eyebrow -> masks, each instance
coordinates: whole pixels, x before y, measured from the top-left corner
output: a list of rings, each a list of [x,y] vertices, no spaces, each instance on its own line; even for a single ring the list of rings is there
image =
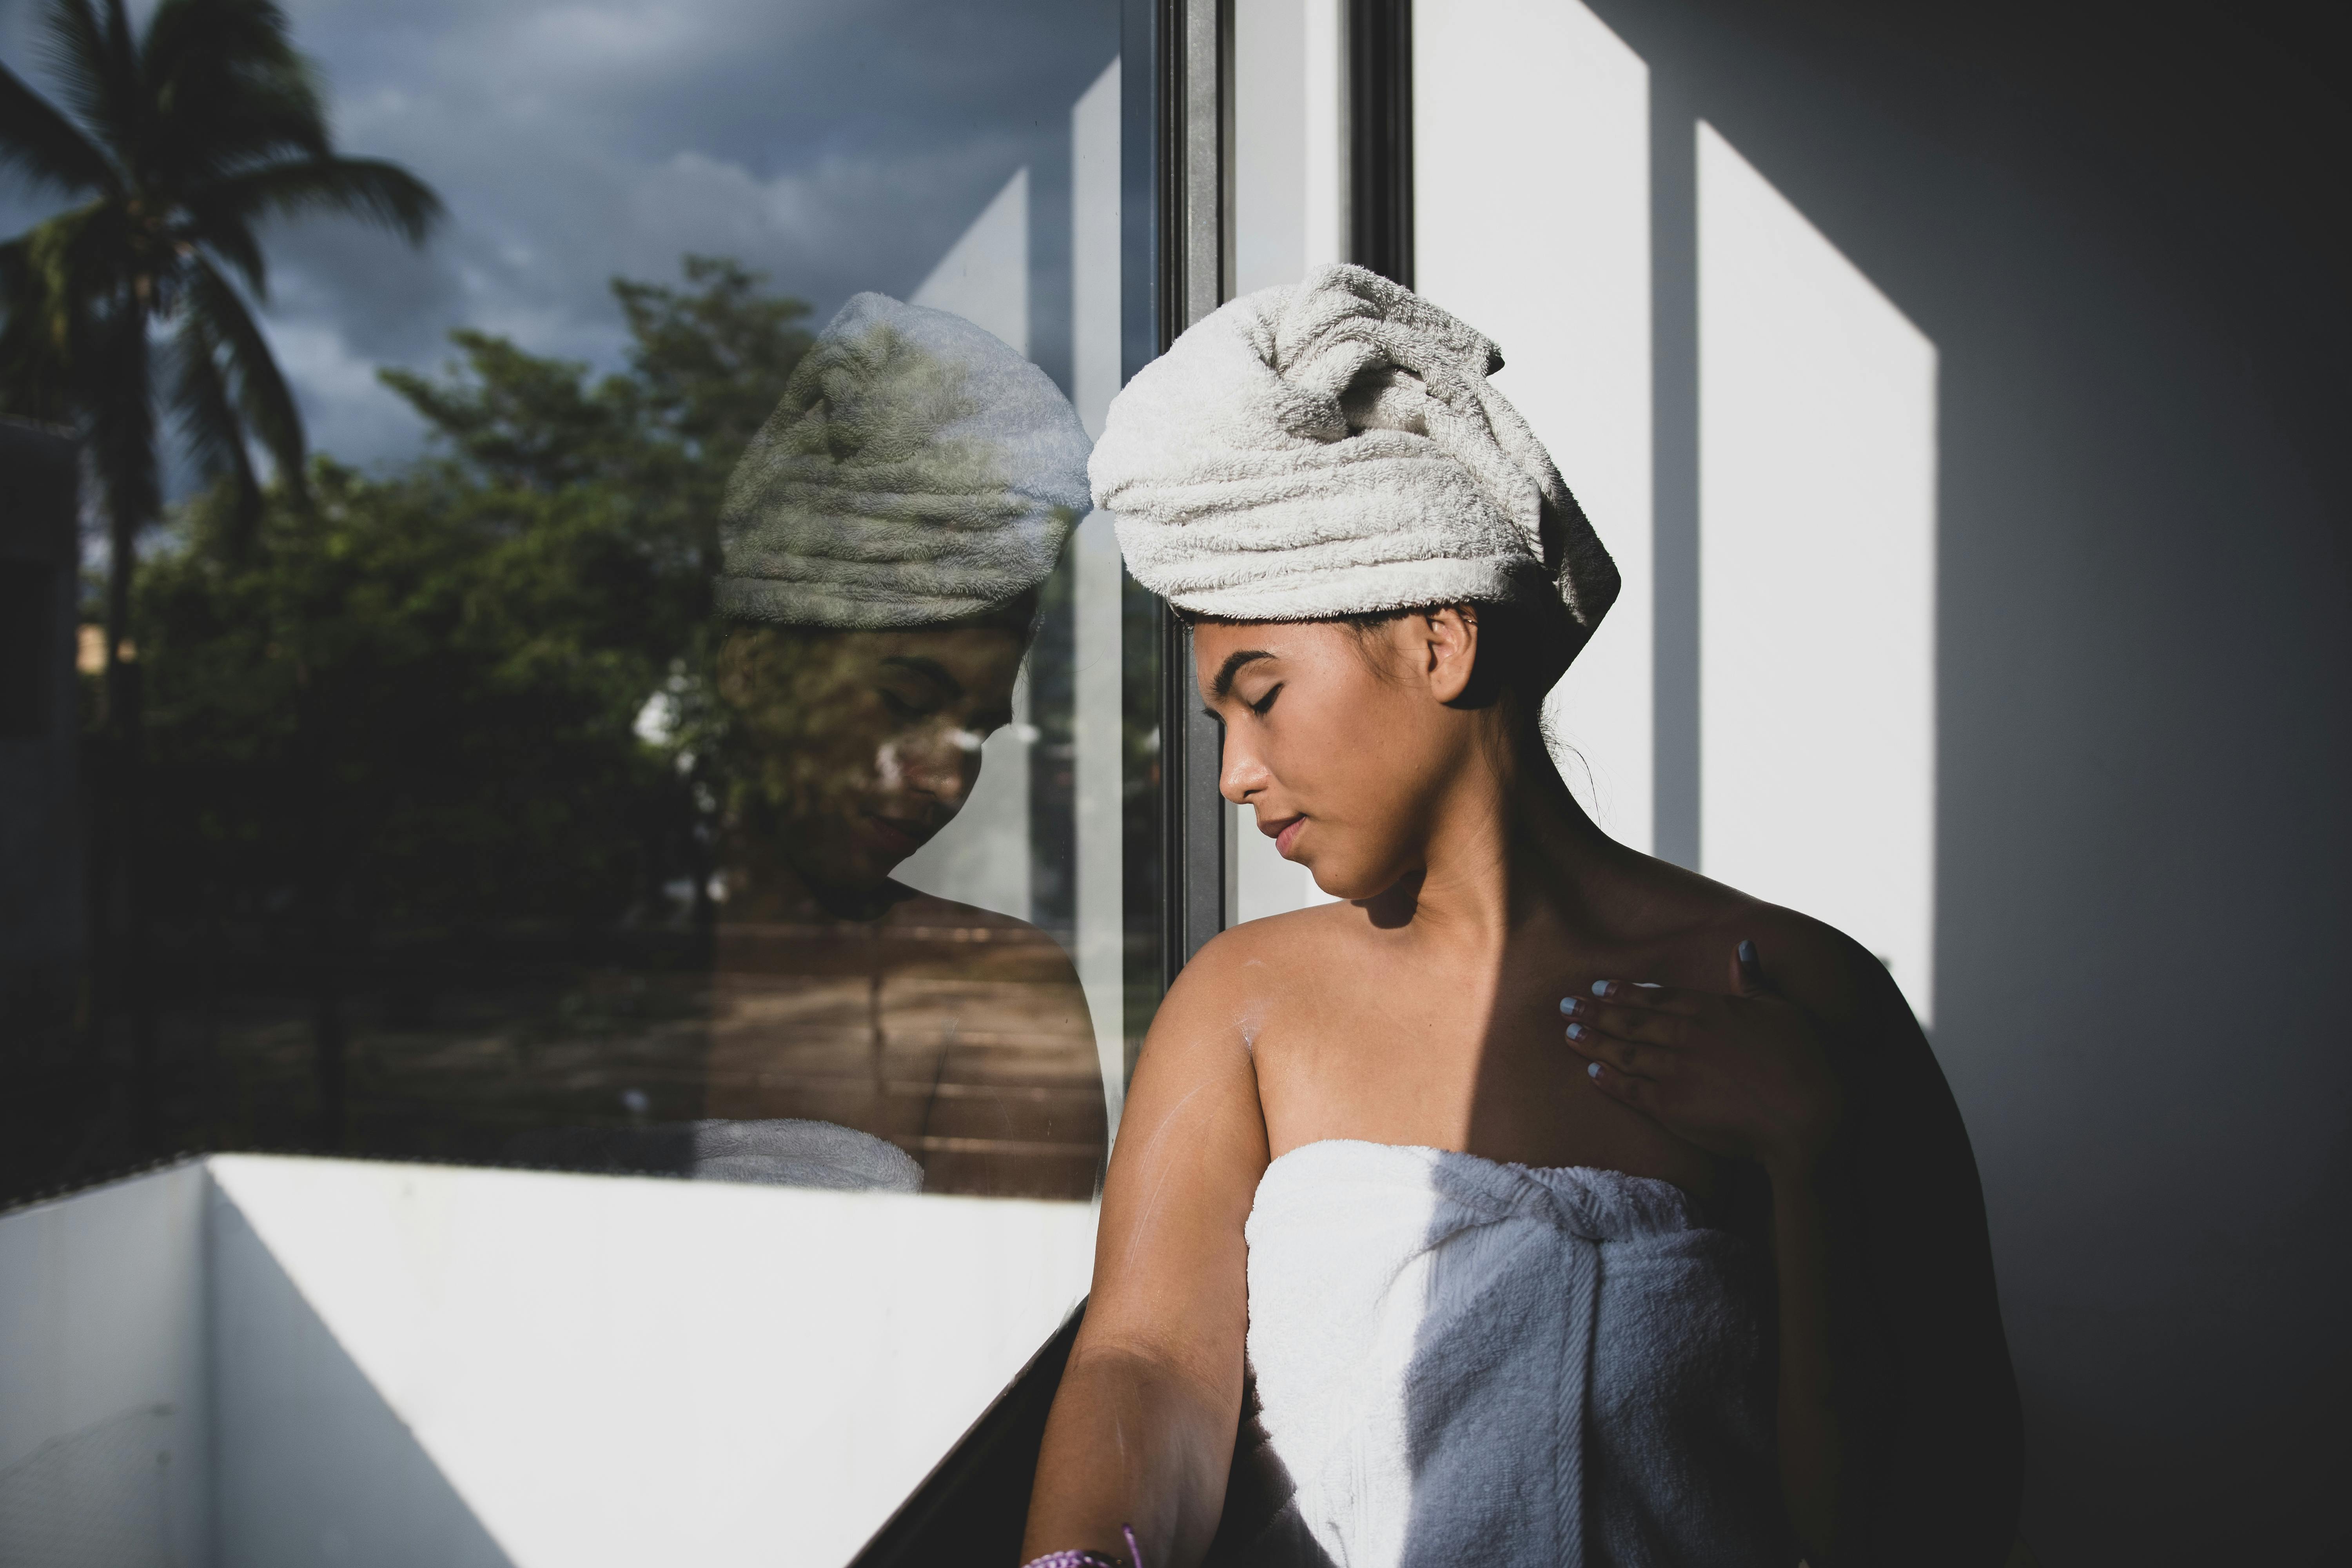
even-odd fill
[[[1242,668],[1253,662],[1276,657],[1271,651],[1261,649],[1237,650],[1226,658],[1212,683],[1212,701],[1222,701],[1230,695],[1234,679]]]
[[[898,667],[938,684],[952,700],[965,695],[961,683],[941,665],[929,658],[908,655],[886,656],[879,663],[887,666]]]

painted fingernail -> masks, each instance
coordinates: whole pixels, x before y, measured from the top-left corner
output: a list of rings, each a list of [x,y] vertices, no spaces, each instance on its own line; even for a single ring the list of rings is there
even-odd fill
[[[1579,1040],[1584,1037],[1587,1032],[1583,1025],[1572,1023],[1567,1026],[1566,1032],[1567,1037],[1572,1040]]]
[[[1562,1015],[1575,1016],[1585,1005],[1580,999],[1571,996],[1561,999],[1559,1008]]]
[[[1602,1070],[1602,1065],[1597,1061],[1590,1063],[1588,1069],[1588,1076],[1592,1079],[1597,1079],[1601,1078]]]
[[[1751,940],[1743,939],[1738,945],[1738,953],[1740,962],[1745,964],[1753,965],[1759,962],[1757,948]]]
[[[1606,980],[1593,982],[1591,989],[1595,996],[1606,997],[1612,994],[1613,983]]]

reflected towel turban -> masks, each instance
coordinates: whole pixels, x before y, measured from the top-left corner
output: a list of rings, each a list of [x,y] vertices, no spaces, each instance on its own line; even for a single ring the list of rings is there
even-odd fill
[[[1090,445],[1073,407],[1047,376],[1000,340],[960,317],[867,292],[850,299],[792,373],[783,396],[731,473],[719,518],[723,569],[713,588],[718,610],[740,620],[856,629],[930,625],[997,609],[1044,584],[1087,499],[1085,464]]]
[[[1235,621],[1307,620],[1453,603],[1564,605],[1573,647],[1580,647],[1619,592],[1617,570],[1528,425],[1487,379],[1503,363],[1492,342],[1404,288],[1359,267],[1341,265],[1233,300],[1191,328],[1114,399],[1089,467],[1096,504],[1115,513],[1120,547],[1134,578],[1187,612]]]

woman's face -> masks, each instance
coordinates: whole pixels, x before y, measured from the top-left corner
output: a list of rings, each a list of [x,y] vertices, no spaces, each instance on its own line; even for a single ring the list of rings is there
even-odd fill
[[[854,893],[877,889],[897,866],[939,833],[964,805],[980,773],[982,740],[1012,718],[1012,695],[1024,645],[1019,631],[1003,624],[971,624],[895,630],[859,631],[769,626],[737,628],[721,647],[719,692],[734,715],[736,816],[740,829],[770,837],[795,870],[816,889]]]
[[[1478,744],[1476,715],[1445,705],[1465,689],[1475,651],[1475,630],[1451,611],[1406,616],[1360,633],[1344,623],[1200,623],[1193,628],[1196,673],[1203,702],[1224,727],[1220,793],[1254,809],[1258,830],[1274,837],[1283,857],[1306,865],[1324,891],[1346,900],[1375,897],[1423,864],[1429,835],[1449,788],[1461,778]]]

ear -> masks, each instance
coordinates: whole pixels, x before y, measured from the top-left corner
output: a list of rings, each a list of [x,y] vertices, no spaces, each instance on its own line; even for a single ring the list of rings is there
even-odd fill
[[[1479,629],[1475,616],[1466,615],[1457,606],[1445,606],[1413,617],[1411,623],[1422,640],[1424,664],[1433,693],[1441,703],[1450,704],[1461,699],[1469,688],[1479,650]]]

